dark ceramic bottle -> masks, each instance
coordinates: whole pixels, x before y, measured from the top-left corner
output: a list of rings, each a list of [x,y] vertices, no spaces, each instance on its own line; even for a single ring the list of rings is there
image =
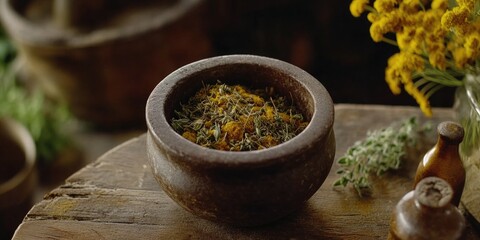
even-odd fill
[[[392,239],[407,240],[407,239],[426,240],[434,239],[438,240],[445,239],[454,240],[463,238],[466,225],[465,219],[459,210],[450,202],[453,195],[453,191],[449,184],[443,179],[436,177],[428,177],[423,179],[419,182],[414,190],[406,194],[398,203],[394,209],[390,222],[390,229],[388,239]]]
[[[414,187],[425,177],[435,176],[443,179],[449,183],[453,190],[452,204],[456,206],[459,205],[465,182],[465,171],[459,152],[459,145],[462,141],[464,136],[464,130],[458,123],[447,121],[439,124],[437,129],[438,133],[438,139],[436,144],[432,149],[427,152],[419,164],[415,178]]]

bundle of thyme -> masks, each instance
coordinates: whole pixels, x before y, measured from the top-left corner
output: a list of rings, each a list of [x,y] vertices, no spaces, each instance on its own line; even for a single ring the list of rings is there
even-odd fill
[[[334,186],[346,186],[350,184],[354,187],[357,192],[361,197],[370,193],[371,188],[371,184],[368,177],[372,174],[380,175],[391,169],[399,169],[402,157],[406,154],[406,148],[415,142],[417,124],[415,116],[405,120],[397,127],[398,122],[383,129],[368,132],[366,138],[357,142],[347,150],[346,154],[336,161],[341,167],[336,173],[342,176],[334,183]]]
[[[190,141],[209,148],[231,151],[247,151],[267,148],[289,140],[301,132],[308,124],[294,106],[287,103],[284,97],[278,96],[272,96],[272,90],[250,90],[240,85],[230,86],[225,84],[205,85],[200,91],[199,91],[185,104],[181,104],[181,109],[175,112],[176,116],[172,119],[171,124],[174,130]]]

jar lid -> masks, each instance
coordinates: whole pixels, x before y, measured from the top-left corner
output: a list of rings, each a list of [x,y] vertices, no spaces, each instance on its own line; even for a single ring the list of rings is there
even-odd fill
[[[439,208],[447,206],[450,202],[453,196],[453,191],[450,185],[444,180],[440,178],[436,177],[426,177],[420,181],[417,185],[415,189],[414,195],[416,200],[421,204],[428,207],[435,208]]]
[[[438,133],[441,138],[449,142],[458,144],[463,141],[464,135],[464,131],[463,127],[459,124],[455,122],[451,121],[444,121],[439,124],[437,128]]]

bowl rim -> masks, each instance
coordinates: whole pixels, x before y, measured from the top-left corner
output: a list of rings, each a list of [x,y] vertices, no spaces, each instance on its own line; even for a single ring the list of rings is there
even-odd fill
[[[23,16],[14,5],[16,0],[0,0],[0,20],[5,23],[5,30],[12,36],[23,44],[36,47],[44,47],[47,51],[86,48],[105,43],[118,41],[117,38],[125,38],[127,39],[147,33],[152,30],[168,27],[170,24],[201,5],[201,0],[182,0],[166,6],[169,11],[162,10],[159,15],[158,13],[148,21],[144,23],[136,25],[132,27],[131,24],[125,24],[119,27],[102,27],[80,34],[66,34],[62,28],[52,28],[38,27],[39,23]]]
[[[310,74],[296,66],[277,59],[254,55],[236,54],[208,58],[188,64],[174,71],[158,83],[149,96],[146,105],[146,121],[148,133],[155,143],[162,146],[166,152],[182,156],[181,161],[191,164],[203,166],[207,165],[223,166],[228,167],[269,165],[287,160],[289,155],[298,155],[298,151],[305,151],[314,146],[315,142],[326,140],[333,131],[334,113],[334,107],[333,102],[328,92],[322,84]],[[228,151],[212,149],[201,146],[186,139],[174,131],[164,114],[165,108],[165,101],[169,94],[174,88],[176,82],[189,77],[200,71],[204,71],[224,65],[232,64],[254,65],[276,70],[299,82],[312,97],[314,111],[307,127],[299,134],[290,140],[269,148],[250,151]]]
[[[36,160],[36,147],[33,139],[31,135],[25,127],[21,124],[15,120],[9,117],[0,117],[0,130],[5,136],[10,138],[16,144],[21,148],[24,160],[25,161],[22,169],[9,179],[1,184],[0,185],[0,203],[7,199],[7,195],[11,194],[15,188],[19,186],[26,181],[35,170]],[[25,188],[21,191],[27,191]]]

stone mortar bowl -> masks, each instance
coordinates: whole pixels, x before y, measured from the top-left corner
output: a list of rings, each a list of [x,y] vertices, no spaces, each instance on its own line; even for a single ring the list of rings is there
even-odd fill
[[[171,73],[158,84],[149,97],[146,106],[146,119],[148,128],[147,141],[147,151],[149,162],[155,177],[163,189],[174,201],[187,210],[203,218],[240,226],[252,226],[270,223],[291,213],[302,206],[320,187],[330,171],[335,153],[335,140],[333,131],[334,115],[334,107],[330,95],[320,82],[303,70],[286,62],[264,57],[248,55],[231,55],[211,58],[189,64]],[[291,98],[293,102],[308,120],[309,124],[304,131],[292,139],[276,146],[261,150],[238,152],[216,150],[203,147],[187,140],[173,130],[170,124],[175,109],[179,109],[180,103],[184,103],[205,84],[215,84],[218,80],[227,84],[238,84],[252,88],[273,87],[278,94]]]
[[[31,135],[25,127],[14,119],[0,116],[0,210],[0,239],[10,239],[14,232],[25,216],[31,207],[35,189],[37,186],[36,157],[36,147]]]

